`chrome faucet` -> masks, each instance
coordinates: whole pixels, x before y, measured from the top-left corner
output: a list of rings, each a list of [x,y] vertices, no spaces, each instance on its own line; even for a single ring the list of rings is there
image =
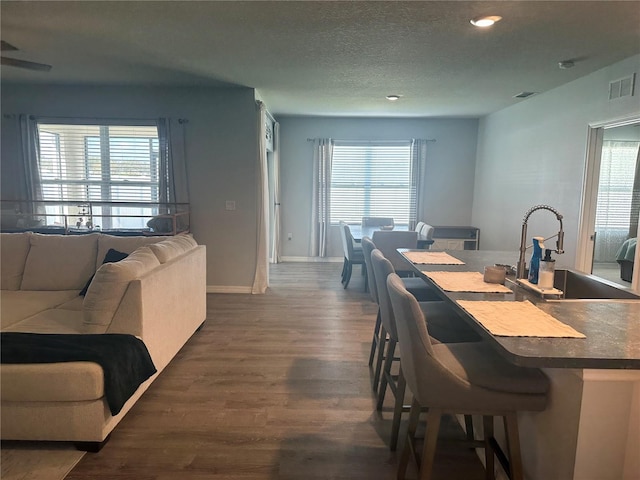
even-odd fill
[[[526,278],[525,265],[525,256],[526,250],[532,245],[526,246],[527,230],[527,226],[528,220],[532,213],[538,210],[547,210],[555,214],[560,224],[560,229],[557,234],[544,239],[545,241],[555,237],[557,237],[555,252],[559,254],[564,253],[563,246],[564,235],[563,228],[562,215],[553,207],[546,205],[537,205],[528,210],[525,215],[523,220],[522,227],[519,253],[519,257],[517,265],[516,275],[518,279]]]

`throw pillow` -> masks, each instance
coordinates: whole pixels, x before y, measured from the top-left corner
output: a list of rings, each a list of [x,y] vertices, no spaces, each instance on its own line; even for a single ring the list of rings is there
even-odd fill
[[[114,249],[109,249],[104,258],[102,264],[109,263],[115,263],[120,261],[128,257],[129,254],[118,251]],[[95,275],[94,273],[85,285],[83,289],[80,291],[79,296],[85,296],[90,285]]]

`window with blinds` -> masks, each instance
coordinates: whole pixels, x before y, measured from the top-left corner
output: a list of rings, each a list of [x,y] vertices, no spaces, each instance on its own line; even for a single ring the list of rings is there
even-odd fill
[[[38,123],[40,178],[43,200],[81,202],[116,202],[155,203],[159,201],[159,144],[157,126],[100,125],[81,125]],[[142,228],[145,222],[143,218],[130,218],[126,215],[157,215],[157,207],[108,205],[93,208],[94,218],[104,216],[101,220],[102,228]],[[69,213],[62,207],[47,207],[47,213],[56,214]]]
[[[639,146],[640,142],[632,141],[604,141],[602,150],[600,174],[596,214],[596,229],[617,229],[626,234],[629,228],[634,179]]]
[[[365,143],[349,142],[336,142],[333,150],[330,193],[330,217],[332,225],[344,221],[348,223],[360,223],[363,216],[392,217],[395,224],[408,225],[411,211],[415,208],[415,194],[412,194],[411,167],[411,143],[407,142],[369,142]]]

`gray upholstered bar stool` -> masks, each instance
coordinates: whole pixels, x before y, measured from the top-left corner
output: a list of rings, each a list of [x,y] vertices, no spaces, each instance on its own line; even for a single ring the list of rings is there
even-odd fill
[[[418,302],[406,289],[397,275],[392,274],[386,279],[397,327],[398,338],[401,344],[401,366],[408,386],[413,395],[406,443],[399,462],[398,479],[403,480],[411,452],[417,459],[416,444],[416,431],[421,408],[427,408],[427,425],[419,470],[419,480],[430,480],[433,466],[441,416],[445,414],[471,414],[483,416],[484,440],[472,442],[477,447],[485,448],[486,478],[494,479],[494,456],[498,459],[511,480],[523,480],[523,473],[517,417],[518,411],[543,411],[548,402],[549,380],[540,369],[519,367],[507,362],[483,342],[448,344],[433,344],[429,338],[430,318],[424,318]],[[503,417],[508,455],[504,453],[493,436],[494,416]]]
[[[395,356],[396,347],[399,340],[397,334],[396,322],[392,308],[386,281],[387,277],[394,272],[392,264],[376,248],[371,255],[371,263],[377,289],[381,327],[378,352],[374,377],[374,390],[377,390],[377,410],[381,412],[387,388],[391,391],[395,398],[390,445],[391,451],[396,449],[402,411],[409,410],[404,407],[405,383],[401,373],[397,376],[392,375],[392,363],[401,359]],[[418,303],[424,317],[429,319],[431,326],[430,334],[435,342],[467,342],[480,341],[480,337],[444,302],[440,301]],[[467,417],[466,423],[468,433],[472,437],[472,428],[471,417]]]
[[[372,236],[372,240],[376,246],[392,264],[397,274],[403,277],[413,276],[413,271],[408,263],[397,250],[399,248],[417,249],[418,233],[414,231],[375,231]]]
[[[372,300],[379,306],[377,287],[371,263],[371,253],[376,247],[370,238],[366,236],[362,238],[361,242],[367,273],[367,284]],[[412,277],[403,278],[403,282],[408,291],[414,295],[420,301],[434,301],[440,299],[432,288],[420,278]],[[379,307],[372,340],[370,355],[368,365],[372,367],[376,352],[379,347],[380,329],[381,325],[380,312]]]

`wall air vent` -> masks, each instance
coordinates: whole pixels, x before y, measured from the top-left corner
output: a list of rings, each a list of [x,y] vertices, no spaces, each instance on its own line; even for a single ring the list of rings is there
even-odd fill
[[[521,92],[513,96],[513,98],[527,98],[531,96],[535,95],[539,92],[533,92],[523,91],[525,92]]]
[[[613,100],[619,98],[632,96],[634,95],[635,73],[623,78],[613,81],[609,83],[609,100]]]

